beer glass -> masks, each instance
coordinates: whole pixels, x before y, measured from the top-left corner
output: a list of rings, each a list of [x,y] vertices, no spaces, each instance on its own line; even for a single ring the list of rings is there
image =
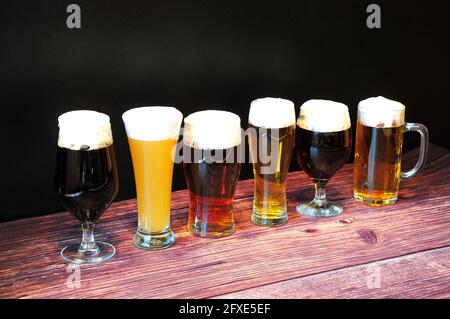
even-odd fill
[[[102,262],[112,257],[115,253],[115,248],[110,244],[94,240],[93,232],[95,223],[110,205],[118,193],[119,184],[118,173],[109,117],[105,114],[87,110],[78,110],[62,114],[58,119],[59,130],[54,185],[60,201],[65,208],[82,223],[82,238],[81,243],[65,247],[61,252],[61,256],[65,261],[78,264]]]
[[[203,237],[222,237],[232,234],[235,229],[234,216],[232,210],[235,191],[240,172],[239,149],[241,142],[241,129],[239,116],[229,112],[213,110],[209,110],[194,113],[185,118],[184,122],[183,143],[183,168],[189,192],[190,202],[189,208],[188,229],[193,235]]]
[[[351,124],[347,106],[343,104],[327,100],[309,100],[302,105],[297,123],[296,143],[296,149],[297,159],[301,167],[313,180],[315,187],[315,197],[311,202],[298,205],[296,211],[310,217],[331,217],[339,215],[343,212],[342,206],[328,201],[326,197],[326,186],[328,182],[335,174],[347,161],[351,150]]]
[[[138,226],[133,242],[136,247],[149,250],[156,250],[169,247],[175,243],[175,237],[170,227],[170,213],[171,193],[175,148],[179,135],[183,114],[174,107],[150,106],[131,109],[125,112],[122,116],[126,131],[133,165],[136,189],[138,216]]]
[[[288,216],[286,198],[286,178],[293,152],[295,136],[295,124],[296,120],[294,103],[286,99],[268,97],[255,100],[251,102],[248,121],[249,125],[248,134],[251,158],[252,158],[254,178],[254,192],[253,209],[251,219],[254,224],[265,226],[279,226],[285,224],[288,220]]]
[[[354,200],[373,206],[380,206],[393,204],[397,201],[400,181],[415,176],[424,166],[426,159],[428,147],[428,131],[424,125],[415,123],[405,123],[405,106],[398,102],[379,96],[361,101],[358,106],[358,111],[354,165]],[[414,130],[420,134],[421,140],[418,162],[412,169],[406,172],[401,172],[401,162],[403,138],[403,133]]]

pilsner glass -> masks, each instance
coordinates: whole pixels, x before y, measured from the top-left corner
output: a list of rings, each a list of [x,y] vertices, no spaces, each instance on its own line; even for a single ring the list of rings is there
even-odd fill
[[[302,105],[297,123],[296,144],[297,159],[302,169],[312,178],[315,185],[315,197],[311,202],[297,205],[298,212],[311,217],[331,217],[339,215],[343,212],[343,207],[337,204],[328,202],[325,191],[328,182],[345,163],[349,156],[351,149],[351,124],[347,106],[343,104],[327,100],[309,100]]]
[[[288,220],[288,216],[286,198],[286,178],[293,152],[295,136],[295,124],[296,120],[294,103],[288,100],[277,98],[261,98],[251,102],[248,121],[249,125],[248,135],[249,139],[250,153],[252,158],[254,178],[254,192],[253,209],[251,219],[254,224],[264,226],[279,226],[285,224]]]
[[[82,223],[82,239],[81,244],[77,244],[66,247],[61,251],[61,256],[65,261],[78,264],[89,263],[97,263],[111,258],[115,253],[115,248],[110,244],[94,240],[93,230],[95,223],[103,213],[111,204],[118,192],[119,184],[118,173],[109,117],[105,114],[87,110],[79,110],[62,114],[58,119],[59,130],[55,176],[55,187],[59,198],[64,207],[76,218]]]
[[[188,229],[193,235],[203,237],[222,237],[232,234],[235,229],[234,215],[232,210],[235,191],[240,171],[239,150],[241,143],[240,117],[230,112],[211,110],[193,113],[184,119],[185,125],[183,135],[183,168],[190,196]]]
[[[405,106],[398,102],[379,96],[361,101],[358,106],[358,115],[356,133],[354,168],[354,200],[373,206],[380,206],[393,204],[397,201],[400,181],[415,176],[424,166],[426,159],[428,147],[428,131],[424,125],[415,123],[405,123]],[[403,133],[410,131],[417,131],[421,137],[420,151],[418,161],[414,168],[407,172],[401,172],[401,162],[403,138]]]
[[[138,217],[138,227],[133,242],[136,247],[149,250],[155,250],[169,247],[175,243],[175,237],[170,227],[170,210],[172,179],[173,172],[175,148],[178,138],[183,114],[175,108],[159,106],[133,108],[122,115],[128,139],[133,165],[136,186]]]

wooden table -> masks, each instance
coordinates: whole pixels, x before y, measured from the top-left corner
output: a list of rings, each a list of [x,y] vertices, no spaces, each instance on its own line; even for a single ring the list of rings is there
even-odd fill
[[[313,195],[312,182],[303,172],[290,173],[288,178],[289,222],[280,228],[257,227],[250,222],[253,189],[252,180],[240,181],[236,194],[235,211],[237,230],[232,236],[220,239],[204,239],[191,236],[186,230],[188,208],[188,195],[185,190],[174,192],[172,199],[172,225],[177,238],[177,244],[168,250],[152,252],[140,250],[133,246],[131,240],[137,224],[136,202],[132,200],[115,203],[102,217],[96,230],[96,239],[111,242],[117,249],[117,255],[109,261],[98,265],[82,265],[79,270],[71,268],[58,257],[61,248],[80,239],[80,226],[67,212],[19,220],[0,224],[0,298],[246,298],[250,297],[295,298],[366,298],[383,297],[396,298],[423,297],[450,298],[450,151],[431,145],[427,167],[419,176],[402,184],[399,201],[395,206],[372,208],[356,203],[352,198],[352,165],[348,164],[329,182],[328,197],[343,204],[346,212],[340,217],[316,220],[297,215],[294,208],[298,202],[311,199]],[[416,151],[404,155],[404,166],[411,165],[417,155]],[[80,281],[74,281],[79,274]]]

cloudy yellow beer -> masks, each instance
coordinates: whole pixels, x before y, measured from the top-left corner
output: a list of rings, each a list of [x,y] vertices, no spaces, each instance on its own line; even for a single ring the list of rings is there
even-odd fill
[[[154,106],[130,109],[122,115],[127,134],[133,166],[136,187],[138,218],[138,224],[137,231],[133,239],[134,245],[139,248],[153,250],[167,248],[175,243],[175,237],[170,227],[170,205],[175,146],[178,139],[182,118],[182,113],[172,107],[165,107]]]
[[[141,141],[129,137],[128,140],[132,157],[136,186],[138,213],[138,219],[139,227],[143,230],[152,233],[157,233],[166,230],[170,224],[170,208],[173,166],[172,151],[177,141],[172,139],[157,141]]]

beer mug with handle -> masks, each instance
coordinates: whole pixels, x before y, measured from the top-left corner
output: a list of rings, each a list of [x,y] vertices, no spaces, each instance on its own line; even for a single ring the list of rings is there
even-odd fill
[[[424,125],[415,123],[405,123],[405,107],[402,103],[379,96],[366,99],[359,103],[356,133],[354,169],[354,200],[373,206],[381,206],[393,204],[397,201],[400,181],[414,176],[424,167],[428,150],[428,131]],[[421,141],[418,161],[412,169],[406,172],[401,172],[401,162],[403,138],[403,133],[414,130],[420,134]]]

